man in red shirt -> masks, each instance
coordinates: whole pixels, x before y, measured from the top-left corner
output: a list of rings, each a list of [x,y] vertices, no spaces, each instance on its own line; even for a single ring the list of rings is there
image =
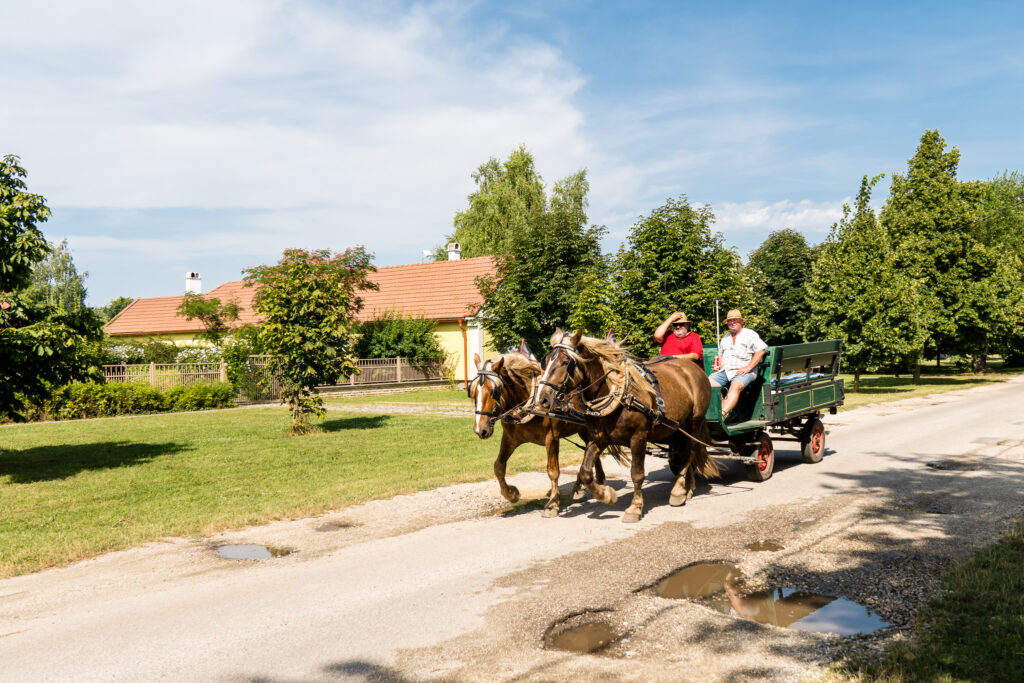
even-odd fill
[[[658,327],[653,336],[655,342],[661,344],[661,355],[678,356],[692,360],[703,370],[703,344],[698,334],[690,331],[690,324],[683,312],[674,312]]]

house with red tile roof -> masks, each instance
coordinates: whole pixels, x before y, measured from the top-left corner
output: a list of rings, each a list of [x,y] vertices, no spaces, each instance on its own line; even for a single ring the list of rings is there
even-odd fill
[[[437,333],[444,348],[456,362],[456,379],[465,381],[475,376],[475,367],[471,360],[474,353],[484,357],[494,352],[477,316],[484,301],[476,287],[476,278],[495,273],[495,262],[490,256],[377,268],[369,277],[380,289],[361,292],[363,307],[357,317],[362,323],[392,311],[408,316],[422,317],[437,321]],[[107,335],[114,338],[133,339],[163,338],[183,346],[197,344],[196,335],[205,329],[199,320],[190,321],[176,314],[184,295],[136,299],[104,326]],[[255,290],[240,280],[222,284],[206,293],[206,297],[217,298],[224,303],[236,301],[240,309],[237,327],[247,324],[259,325],[262,319],[252,306]]]

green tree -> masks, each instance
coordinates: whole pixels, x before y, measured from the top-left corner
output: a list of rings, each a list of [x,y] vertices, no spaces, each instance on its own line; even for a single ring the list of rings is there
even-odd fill
[[[754,297],[741,272],[740,256],[725,246],[723,236],[710,230],[715,219],[710,205],[693,207],[684,195],[665,203],[637,221],[632,227],[626,241],[617,254],[612,271],[612,309],[615,314],[614,329],[620,340],[630,344],[639,356],[654,356],[661,350],[653,339],[654,330],[673,311],[683,311],[706,344],[716,343],[715,334],[714,299],[723,299],[723,313],[730,308],[740,309],[748,319],[748,325],[755,329],[766,319],[752,308]]]
[[[439,361],[445,359],[445,352],[436,334],[437,322],[422,317],[404,316],[395,311],[389,311],[359,325],[359,336],[354,350],[358,358],[387,358],[398,357],[407,358],[413,362],[420,363]]]
[[[93,310],[100,321],[105,323],[110,321],[135,300],[130,297],[119,296],[113,299],[104,306],[99,307]]]
[[[30,285],[33,269],[49,254],[49,247],[37,225],[47,220],[50,213],[43,196],[27,192],[26,173],[17,156],[8,155],[0,159],[0,379],[0,414],[15,420],[22,419],[26,403],[36,403],[46,398],[52,386],[87,376],[94,365],[90,335],[96,331],[82,316],[48,306],[30,305],[18,292]]]
[[[469,208],[456,214],[454,221],[455,230],[446,240],[459,243],[463,258],[492,255],[508,255],[514,253],[517,243],[523,235],[532,232],[542,223],[548,208],[542,181],[535,169],[533,156],[523,145],[512,152],[504,164],[492,157],[471,175],[478,189],[468,196]],[[435,256],[439,261],[447,258],[444,247],[439,247]]]
[[[480,278],[478,285],[485,300],[482,325],[490,334],[499,348],[518,346],[521,338],[525,338],[536,353],[546,352],[552,331],[559,326],[566,327],[579,307],[577,302],[590,281],[587,276],[591,273],[600,273],[605,266],[599,243],[606,230],[600,226],[587,226],[587,195],[589,188],[585,171],[580,171],[554,184],[549,209],[515,234],[510,253],[497,256],[496,276]]]
[[[863,177],[854,210],[844,204],[844,218],[834,226],[813,267],[807,290],[811,312],[810,333],[819,338],[838,338],[843,340],[843,361],[846,369],[854,373],[854,390],[859,390],[861,373],[889,366],[900,366],[920,357],[926,336],[925,321],[918,284],[896,264],[894,244],[870,207],[871,190],[882,176]]]
[[[198,319],[203,324],[205,329],[196,336],[209,342],[215,346],[219,345],[225,336],[229,334],[233,323],[238,322],[240,307],[237,301],[222,303],[220,299],[190,292],[186,292],[176,314],[189,320]]]
[[[805,283],[809,279],[816,255],[815,250],[809,246],[801,233],[791,229],[773,231],[769,236],[750,256],[744,272],[758,298],[757,308],[765,320],[758,331],[762,337],[775,345],[799,343],[803,340],[809,312]]]
[[[79,314],[88,309],[85,302],[87,293],[85,282],[88,272],[78,272],[65,239],[56,245],[48,244],[49,252],[43,259],[34,265],[29,282],[22,292],[22,296],[27,305],[34,307],[46,306],[70,314]]]
[[[257,288],[253,306],[264,317],[259,336],[261,346],[271,356],[270,371],[282,380],[282,402],[289,406],[292,416],[291,434],[302,434],[311,430],[310,415],[322,417],[325,411],[316,386],[335,383],[357,371],[352,352],[357,325],[355,318],[363,303],[358,292],[378,287],[368,280],[368,274],[374,271],[370,255],[360,246],[337,254],[325,249],[310,251],[299,249],[287,249],[278,264],[245,269],[245,282]]]

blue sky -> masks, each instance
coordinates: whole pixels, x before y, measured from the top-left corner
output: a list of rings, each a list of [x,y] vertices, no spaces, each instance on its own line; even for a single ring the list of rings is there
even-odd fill
[[[789,3],[575,2],[383,3],[218,1],[69,1],[0,4],[5,64],[0,73],[0,154],[17,153],[28,171],[30,190],[45,195],[54,215],[42,229],[51,240],[68,239],[78,268],[89,271],[90,304],[102,304],[113,297],[180,294],[185,271],[201,271],[206,289],[236,278],[245,266],[276,261],[286,247],[342,249],[364,243],[381,266],[415,262],[442,241],[473,188],[470,173],[482,162],[527,144],[547,184],[585,167],[591,182],[590,220],[608,227],[607,252],[616,250],[637,216],[680,194],[713,207],[726,241],[745,256],[776,228],[795,227],[815,243],[822,240],[865,174],[901,172],[924,130],[936,128],[962,151],[961,178],[986,178],[1023,165],[1024,6],[1014,3]],[[885,182],[876,191],[876,203],[884,202]]]

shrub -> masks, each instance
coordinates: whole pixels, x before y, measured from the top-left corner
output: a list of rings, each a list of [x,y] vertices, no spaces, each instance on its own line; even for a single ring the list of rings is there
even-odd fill
[[[407,358],[416,363],[423,363],[441,361],[446,355],[435,333],[437,325],[435,321],[419,317],[403,317],[395,311],[390,311],[359,326],[359,336],[355,349],[356,355],[361,358],[383,358],[400,357]]]
[[[178,363],[219,363],[222,357],[221,349],[218,347],[196,346],[198,347],[187,347],[178,351],[173,362]]]
[[[173,410],[184,411],[231,407],[234,394],[234,389],[231,384],[223,382],[175,387],[164,393],[146,384],[126,383],[101,384],[90,382],[62,386],[53,392],[50,398],[39,409],[32,412],[29,418],[38,420],[47,418],[61,420],[78,419],[161,412]]]
[[[108,338],[103,341],[101,352],[104,364],[123,364],[156,363],[160,364],[173,363],[179,351],[178,347],[168,340],[160,339],[149,339],[142,341]]]
[[[215,382],[210,384],[201,384],[173,387],[164,394],[169,410],[188,411],[230,407],[236,390],[229,382]]]

